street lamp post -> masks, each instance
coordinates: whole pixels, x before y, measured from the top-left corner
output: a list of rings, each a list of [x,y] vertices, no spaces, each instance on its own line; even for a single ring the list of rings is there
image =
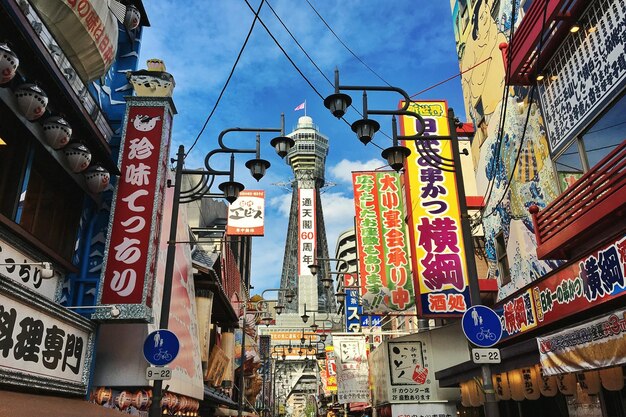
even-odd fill
[[[378,123],[372,124],[367,115],[392,115],[392,147],[383,150],[382,155],[394,170],[399,171],[404,167],[406,157],[410,154],[410,150],[398,144],[398,140],[406,140],[419,141],[424,139],[433,140],[451,140],[453,160],[435,154],[427,145],[416,144],[416,148],[421,157],[430,165],[441,170],[456,173],[455,178],[461,215],[461,224],[464,246],[470,249],[471,256],[466,256],[471,300],[476,304],[480,304],[480,293],[472,240],[463,179],[461,169],[460,152],[455,124],[456,120],[453,109],[448,109],[449,136],[424,135],[425,123],[421,115],[408,110],[411,102],[410,96],[403,90],[397,87],[345,86],[339,85],[339,72],[335,69],[335,93],[327,97],[323,102],[335,117],[341,118],[352,101],[348,95],[341,93],[341,90],[363,91],[363,119],[353,123],[352,128],[361,142],[368,143],[378,129]],[[404,96],[403,107],[397,110],[368,110],[366,91],[383,91],[396,92]],[[491,368],[487,363],[481,366],[485,396],[485,403],[484,408],[486,417],[499,417],[499,412],[492,380]],[[414,117],[418,120],[416,134],[411,136],[397,136],[396,116],[403,115]],[[369,140],[363,142],[363,136]]]
[[[159,328],[168,329],[171,300],[172,285],[176,251],[176,238],[180,204],[195,201],[204,197],[219,197],[226,198],[230,203],[234,202],[245,186],[234,181],[234,154],[250,153],[255,154],[256,158],[248,161],[246,165],[255,179],[260,180],[269,166],[270,162],[260,159],[260,138],[257,134],[256,148],[250,149],[240,149],[227,147],[223,142],[224,136],[230,132],[279,132],[280,136],[273,138],[270,143],[275,149],[279,156],[284,157],[294,144],[294,140],[284,135],[284,115],[281,115],[281,128],[233,128],[222,131],[218,138],[220,148],[210,151],[205,158],[205,164],[206,170],[184,170],[185,153],[183,144],[179,146],[176,161],[172,210],[166,260]],[[161,401],[162,397],[162,380],[154,380],[152,402],[149,409],[149,417],[162,417]],[[230,169],[226,171],[213,169],[210,165],[210,158],[217,153],[231,153]],[[183,174],[201,175],[200,181],[189,190],[181,191]],[[230,180],[218,185],[222,193],[211,193],[211,188],[216,176],[223,176],[228,175]],[[239,417],[241,417],[242,399],[242,393],[240,393],[239,404]],[[242,344],[245,348],[245,332],[244,328]]]

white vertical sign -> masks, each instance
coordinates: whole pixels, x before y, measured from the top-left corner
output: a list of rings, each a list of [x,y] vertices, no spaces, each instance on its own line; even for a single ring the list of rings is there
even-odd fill
[[[357,335],[345,335],[333,334],[333,342],[335,355],[337,376],[337,388],[338,402],[341,404],[346,404],[354,402],[369,402],[369,384],[368,379],[369,371],[367,355],[365,347],[365,338],[363,334]]]
[[[315,194],[315,189],[299,189],[298,206],[298,275],[310,275],[308,265],[312,264],[315,260],[316,233]]]

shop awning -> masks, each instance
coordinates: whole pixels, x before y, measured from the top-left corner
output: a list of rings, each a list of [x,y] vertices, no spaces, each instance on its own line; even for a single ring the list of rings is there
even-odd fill
[[[0,391],[0,416],[5,417],[28,417],[32,416],[43,417],[120,417],[127,415],[118,411],[106,408],[86,401],[82,399],[57,397],[55,396],[30,394],[6,391]]]

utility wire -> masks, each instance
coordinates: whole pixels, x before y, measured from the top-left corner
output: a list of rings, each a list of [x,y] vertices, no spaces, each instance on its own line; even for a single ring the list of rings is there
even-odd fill
[[[410,98],[413,98],[423,93],[441,85],[454,79],[455,78],[460,76],[467,72],[472,70],[486,62],[492,59],[492,57],[488,57],[482,61],[446,79],[437,83],[418,92],[410,96]]]
[[[265,0],[261,0],[258,8],[256,12],[253,11],[255,16],[252,23],[244,42],[235,61],[233,65],[226,81],[210,113],[204,123],[203,126],[183,158],[186,158],[193,149],[206,128],[216,109],[233,75],[237,65],[240,59],[252,33],[257,20],[259,20],[259,14]]]
[[[266,1],[268,6],[274,15],[278,20],[297,45],[309,60],[318,71],[328,82],[332,86],[334,86],[333,82],[327,77],[310,56],[298,41],[279,16],[268,1]]]
[[[360,57],[355,54],[335,32],[310,2],[309,0],[305,0],[315,13],[330,31],[341,44],[360,62],[371,72],[383,82],[391,87],[391,85],[362,60]]]

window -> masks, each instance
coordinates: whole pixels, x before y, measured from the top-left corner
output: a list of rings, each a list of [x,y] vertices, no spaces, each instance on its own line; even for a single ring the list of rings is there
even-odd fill
[[[509,265],[508,258],[506,250],[506,245],[503,232],[500,232],[495,239],[495,245],[497,261],[498,270],[500,277],[500,285],[503,286],[511,282],[511,278]]]
[[[77,230],[83,205],[84,192],[77,186],[75,182],[48,152],[21,124],[17,119],[8,116],[3,118],[0,128],[0,135],[8,144],[0,147],[0,213],[20,226],[62,257],[69,260],[73,253]]]
[[[626,121],[623,116],[626,112],[626,94],[624,94],[614,103],[595,121],[560,154],[554,161],[558,176],[561,190],[565,190],[586,172],[595,165],[626,139]]]

